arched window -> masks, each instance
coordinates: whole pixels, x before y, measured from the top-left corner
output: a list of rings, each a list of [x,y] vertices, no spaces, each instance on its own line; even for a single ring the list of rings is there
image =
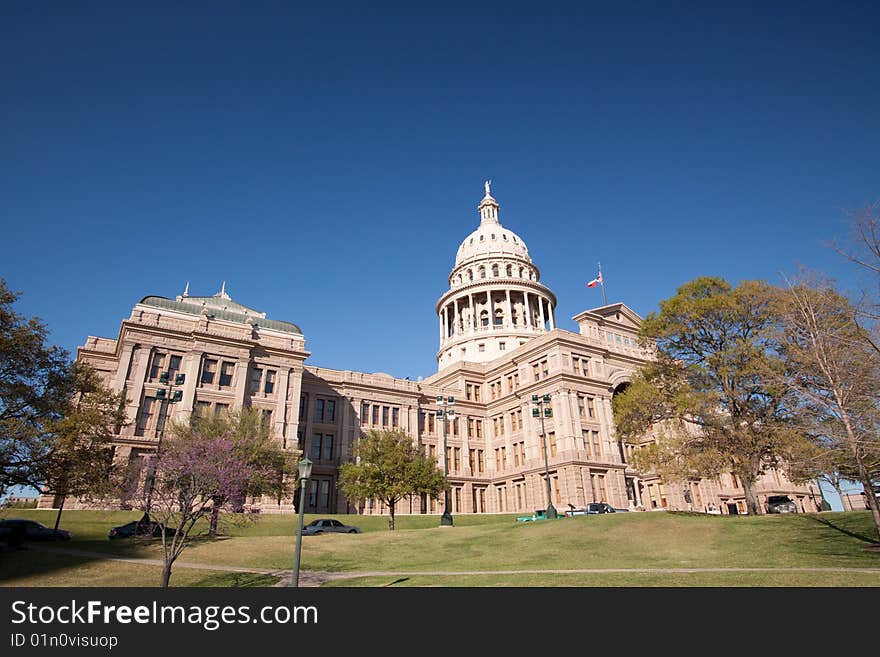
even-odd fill
[[[488,311],[484,310],[482,310],[480,316],[480,320],[481,326],[488,326],[489,322],[488,317]]]
[[[486,274],[485,267],[481,266],[480,265],[478,272],[480,280],[486,278]]]
[[[523,269],[521,266],[519,269],[519,278],[523,278]]]
[[[508,277],[512,277],[512,265],[508,264],[506,267],[506,276]]]
[[[497,326],[501,326],[503,323],[503,312],[502,308],[496,308],[495,313],[494,324]]]
[[[492,276],[494,277],[498,277],[499,275],[499,268],[497,264],[493,264],[495,265],[492,265]]]
[[[468,279],[469,281],[473,281],[474,279],[473,275],[473,271],[469,269],[468,272]]]

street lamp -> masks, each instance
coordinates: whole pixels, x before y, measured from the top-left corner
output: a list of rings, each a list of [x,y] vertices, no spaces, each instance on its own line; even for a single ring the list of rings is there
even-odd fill
[[[143,521],[149,521],[149,513],[152,507],[152,496],[155,478],[155,465],[154,460],[159,457],[170,404],[182,401],[183,393],[178,387],[183,385],[185,381],[185,373],[177,373],[172,382],[169,371],[164,371],[159,374],[160,387],[156,391],[156,399],[160,401],[160,409],[157,428],[159,432],[156,452],[151,458],[151,465],[147,480],[147,489],[145,505],[145,513]]]
[[[544,450],[546,488],[547,492],[547,517],[552,519],[557,517],[557,512],[551,501],[551,488],[549,470],[548,452],[546,438],[546,433],[544,425],[544,418],[552,416],[551,400],[550,395],[544,395],[540,397],[537,395],[532,395],[532,402],[533,406],[532,413],[533,417],[540,417],[541,421],[541,432]]]
[[[300,496],[298,516],[298,528],[296,538],[295,557],[294,568],[291,581],[291,587],[298,587],[300,565],[302,532],[303,526],[303,519],[305,503],[305,497],[306,483],[310,477],[312,469],[312,461],[306,456],[298,463],[298,471],[300,483]]]
[[[448,476],[447,447],[447,428],[448,420],[455,420],[455,412],[454,408],[455,400],[453,396],[445,397],[440,395],[436,397],[436,404],[438,408],[436,411],[436,417],[443,420],[443,444],[442,449],[443,467],[444,475]],[[451,512],[450,490],[447,485],[444,495],[444,511],[441,517],[441,526],[453,526],[453,518]]]

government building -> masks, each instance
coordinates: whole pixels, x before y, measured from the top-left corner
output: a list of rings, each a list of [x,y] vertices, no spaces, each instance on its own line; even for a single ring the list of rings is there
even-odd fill
[[[553,506],[561,513],[597,501],[632,510],[719,510],[724,514],[746,513],[743,491],[735,476],[667,483],[654,474],[637,472],[629,465],[634,452],[658,438],[650,433],[634,444],[616,439],[611,402],[650,355],[636,340],[641,318],[622,302],[586,310],[573,317],[573,331],[557,326],[555,294],[544,284],[522,238],[500,223],[499,206],[486,182],[476,229],[459,245],[446,290],[434,306],[438,321],[437,373],[417,382],[382,374],[328,369],[312,364],[305,337],[296,324],[267,318],[267,314],[234,301],[224,289],[211,296],[180,295],[173,298],[146,296],[134,306],[115,338],[88,337],[77,357],[94,367],[114,390],[126,392],[128,422],[116,437],[116,462],[142,464],[156,449],[166,423],[247,406],[258,409],[281,448],[307,454],[315,464],[307,490],[306,512],[385,514],[382,503],[349,501],[337,488],[338,467],[352,459],[360,434],[367,429],[402,429],[443,467],[444,444],[452,513],[527,513],[547,507],[548,487]],[[770,471],[757,484],[761,503],[770,495],[788,494],[802,511],[818,511],[822,496],[815,485],[795,486],[780,471]],[[442,514],[444,498],[413,497],[397,506],[396,513]],[[266,512],[290,512],[295,508],[293,500],[253,500]],[[445,400],[441,410],[455,409],[454,417],[437,414],[439,397]],[[40,506],[55,506],[52,496],[43,496]]]

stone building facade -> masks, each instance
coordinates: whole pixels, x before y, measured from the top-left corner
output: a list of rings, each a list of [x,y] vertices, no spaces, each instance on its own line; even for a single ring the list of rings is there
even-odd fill
[[[438,372],[417,382],[384,374],[334,370],[309,365],[304,336],[295,324],[268,319],[266,314],[233,301],[223,289],[213,296],[144,297],[122,323],[117,339],[89,337],[77,357],[91,364],[115,390],[125,390],[129,423],[117,437],[117,460],[138,462],[156,450],[168,419],[183,421],[191,414],[219,413],[246,405],[260,409],[276,440],[285,449],[303,451],[314,463],[305,511],[323,513],[386,513],[379,501],[353,505],[337,488],[339,465],[351,459],[362,430],[401,428],[442,465],[444,443],[453,513],[519,513],[547,507],[547,494],[559,512],[597,501],[632,510],[707,510],[712,506],[724,513],[746,513],[743,489],[733,475],[682,483],[663,482],[658,476],[642,476],[629,466],[633,452],[656,437],[647,434],[639,445],[621,442],[615,436],[611,402],[650,355],[636,340],[641,318],[623,303],[609,304],[575,315],[576,332],[556,327],[554,293],[544,285],[522,238],[500,224],[499,208],[486,183],[486,194],[479,205],[480,226],[462,242],[448,278],[449,289],[436,303],[439,326]],[[779,471],[770,471],[758,484],[759,498],[788,493],[804,511],[817,511],[822,498],[816,485],[795,486]],[[413,498],[398,506],[397,513],[442,513],[443,499]],[[448,421],[436,416],[438,397],[455,399],[456,418]],[[294,500],[261,500],[264,511],[293,511]],[[167,399],[158,398],[161,372],[170,372]],[[532,401],[549,396],[549,417]],[[178,372],[185,375],[181,386],[172,386]],[[52,506],[54,501],[46,496],[40,506]],[[179,388],[179,402],[168,401]]]

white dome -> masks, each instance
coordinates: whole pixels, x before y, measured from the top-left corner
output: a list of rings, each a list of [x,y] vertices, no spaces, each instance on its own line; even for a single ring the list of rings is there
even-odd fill
[[[488,224],[483,224],[470,234],[461,244],[457,252],[455,263],[456,266],[470,259],[482,256],[511,256],[531,262],[526,245],[516,233],[505,228],[500,223]]]

